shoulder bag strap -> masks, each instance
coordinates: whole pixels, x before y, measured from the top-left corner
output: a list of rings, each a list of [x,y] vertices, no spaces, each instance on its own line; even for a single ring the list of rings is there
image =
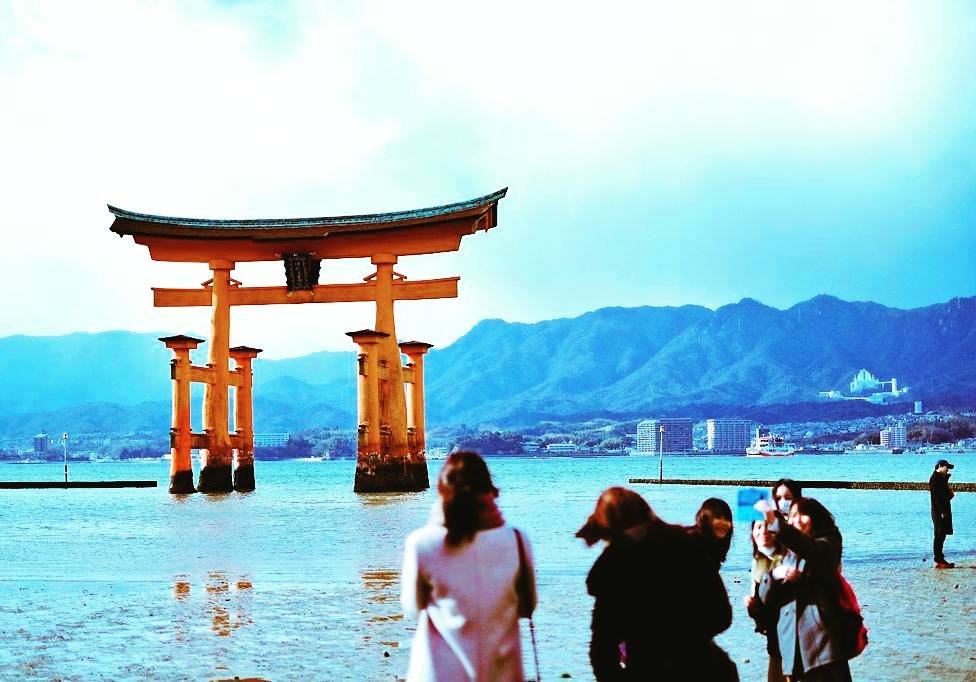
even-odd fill
[[[524,614],[529,620],[530,633],[536,674],[535,678],[536,682],[541,682],[539,667],[537,647],[532,612],[528,609],[531,602],[531,588],[526,556],[523,542],[520,531],[513,527],[516,539],[519,558],[519,570],[516,582],[516,590],[519,602],[517,610],[520,617]]]

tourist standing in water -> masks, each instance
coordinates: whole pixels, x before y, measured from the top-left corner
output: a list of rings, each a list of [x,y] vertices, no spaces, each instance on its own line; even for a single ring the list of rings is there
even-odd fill
[[[402,605],[407,614],[418,618],[407,675],[409,682],[462,680],[516,682],[523,680],[519,613],[530,614],[536,605],[535,577],[530,546],[525,534],[506,524],[495,502],[498,494],[483,458],[472,452],[455,452],[446,459],[436,484],[441,501],[429,525],[411,533],[406,540],[402,578]]]
[[[778,608],[777,636],[783,672],[790,680],[825,682],[849,682],[851,678],[847,653],[837,631],[832,632],[826,623],[836,622],[839,610],[838,593],[842,547],[842,536],[831,513],[814,498],[794,499],[788,519],[762,499],[757,505],[765,514],[768,530],[789,552],[780,565],[767,573],[759,587],[758,594],[766,608]]]
[[[587,576],[587,591],[594,597],[590,659],[597,681],[690,679],[716,681],[738,680],[736,666],[712,639],[731,625],[732,614],[728,596],[711,555],[680,526],[668,524],[659,519],[639,494],[616,486],[602,493],[592,514],[577,533],[589,546],[601,541],[607,544]]]
[[[948,480],[951,475],[948,471],[955,466],[942,458],[936,464],[929,481],[929,486],[931,502],[931,515],[934,527],[934,542],[933,546],[935,567],[939,569],[954,568],[954,564],[947,561],[944,555],[944,543],[947,536],[953,534],[951,500],[954,494],[949,488]]]

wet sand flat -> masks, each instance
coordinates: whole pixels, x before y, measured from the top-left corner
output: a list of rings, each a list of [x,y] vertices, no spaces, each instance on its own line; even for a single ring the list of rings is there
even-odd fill
[[[850,663],[854,680],[976,680],[976,555],[956,557],[956,569],[935,571],[930,562],[892,562],[848,567],[845,573],[857,593],[869,632],[869,647]],[[742,680],[765,680],[766,653],[764,637],[752,630],[736,600],[743,593],[742,584],[748,577],[741,578],[740,584],[735,584],[735,576],[725,575],[735,611],[733,627],[718,639],[737,663]]]
[[[279,680],[316,679],[395,679],[405,671],[412,625],[399,614],[397,572],[368,573],[361,585],[337,589],[325,585],[297,586],[270,583],[258,589],[245,580],[215,574],[199,584],[42,582],[0,585],[0,679],[133,679],[162,680],[252,677]],[[969,556],[953,570],[937,571],[929,567],[899,562],[873,567],[859,567],[846,572],[859,595],[870,632],[870,646],[851,664],[855,680],[976,680],[976,599],[976,556]],[[545,678],[592,679],[586,658],[589,613],[577,611],[568,622],[566,609],[541,607],[536,623]],[[766,645],[737,601],[749,576],[725,573],[735,613],[733,627],[718,640],[738,664],[741,680],[765,680]],[[571,591],[578,579],[565,576],[545,584],[543,595]]]
[[[357,496],[351,492],[353,463],[261,463],[256,493],[178,498],[160,489],[109,491],[4,491],[0,507],[0,680],[192,680],[249,678],[276,680],[393,680],[405,674],[414,624],[400,615],[398,582],[403,538],[428,518],[436,493]],[[851,666],[857,680],[976,680],[976,598],[976,494],[961,493],[954,502],[957,533],[946,542],[946,552],[961,568],[938,572],[922,559],[932,552],[927,493],[835,490],[816,493],[836,515],[844,536],[844,568],[864,608],[872,644]],[[541,604],[536,619],[543,678],[592,680],[587,655],[591,601],[585,591],[585,576],[600,552],[572,537],[601,491],[658,464],[618,460],[490,460],[505,517],[525,531],[537,560]],[[749,579],[748,525],[739,521],[723,572],[736,613],[732,628],[719,639],[737,663],[743,680],[763,680],[766,666],[765,640],[756,633],[740,601]],[[805,478],[833,478],[842,467],[854,478],[903,479],[930,466],[926,459],[856,460],[824,456],[789,464]],[[638,489],[666,521],[689,521],[703,498],[717,495],[734,503],[736,491],[729,487],[651,486]],[[665,463],[675,475],[707,477],[769,477],[768,463],[704,457]],[[125,464],[77,470],[93,479],[167,477],[166,468]],[[957,468],[976,468],[976,455],[958,457]],[[10,469],[12,479],[33,473],[19,465]]]

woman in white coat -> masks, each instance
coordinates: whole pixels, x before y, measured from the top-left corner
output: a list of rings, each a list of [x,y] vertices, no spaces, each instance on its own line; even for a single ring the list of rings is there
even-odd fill
[[[408,682],[465,680],[515,682],[523,680],[519,616],[529,617],[536,603],[535,575],[529,543],[523,533],[506,524],[495,503],[498,494],[484,460],[474,452],[455,452],[447,458],[436,483],[441,500],[428,525],[411,533],[406,541],[402,579],[401,602],[406,613],[418,619],[407,676]]]

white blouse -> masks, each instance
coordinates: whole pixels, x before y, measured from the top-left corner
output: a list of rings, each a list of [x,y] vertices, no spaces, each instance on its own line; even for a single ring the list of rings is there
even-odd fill
[[[519,555],[514,529],[507,525],[477,532],[471,542],[450,549],[445,543],[446,529],[440,525],[429,525],[412,532],[406,540],[402,578],[401,601],[406,614],[418,618],[417,630],[413,640],[407,677],[408,682],[469,680],[522,682],[523,676],[517,606],[516,581],[519,569]],[[535,575],[530,545],[525,534],[521,533],[526,556],[532,606],[536,603]]]

